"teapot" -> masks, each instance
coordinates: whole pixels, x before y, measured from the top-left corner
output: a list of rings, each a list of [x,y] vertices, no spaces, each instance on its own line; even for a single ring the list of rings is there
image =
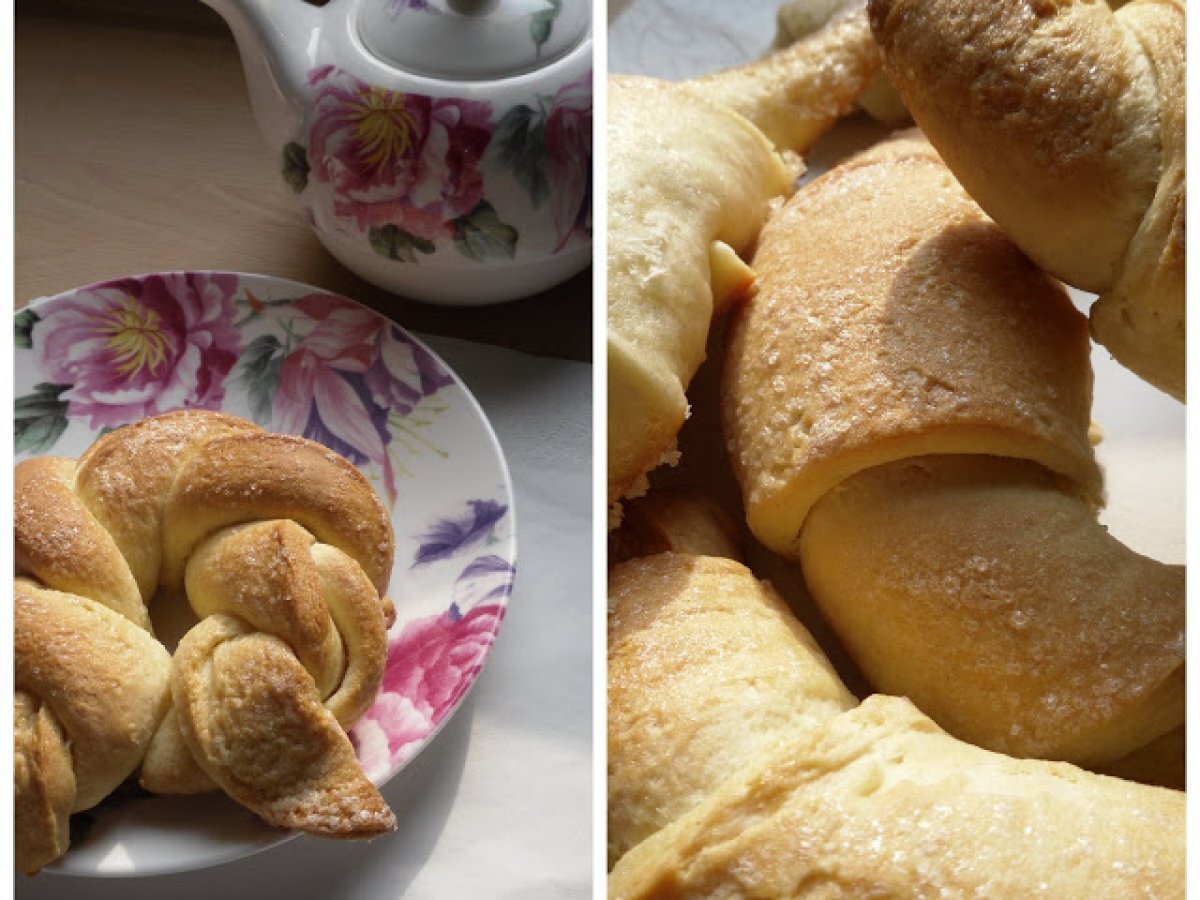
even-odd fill
[[[591,0],[333,0],[320,7],[297,0],[205,0],[230,26],[243,61],[252,109],[276,159],[280,176],[321,243],[348,269],[391,292],[434,303],[478,306],[537,293],[583,270],[591,260],[592,91]]]

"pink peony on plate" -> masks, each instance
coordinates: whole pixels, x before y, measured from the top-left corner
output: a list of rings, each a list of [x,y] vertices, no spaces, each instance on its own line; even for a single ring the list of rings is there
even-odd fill
[[[375,703],[350,733],[364,771],[380,786],[395,775],[444,727],[479,674],[506,611],[515,573],[515,525],[510,477],[494,431],[469,391],[434,353],[392,321],[353,301],[301,284],[267,276],[212,272],[175,272],[136,276],[84,287],[36,301],[15,315],[15,458],[48,454],[77,457],[99,433],[160,412],[186,407],[225,411],[257,422],[269,430],[306,436],[337,450],[360,468],[392,511],[397,557],[389,591],[397,607],[384,682]],[[232,860],[279,843],[292,835],[268,827],[221,794],[175,798],[120,791],[99,806],[72,817],[72,849],[46,873],[131,876],[183,871]]]

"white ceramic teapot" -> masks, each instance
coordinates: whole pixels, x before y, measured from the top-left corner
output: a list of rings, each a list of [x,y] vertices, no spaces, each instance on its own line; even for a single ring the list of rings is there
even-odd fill
[[[430,302],[469,305],[497,302],[539,292],[581,271],[591,259],[592,40],[590,0],[333,0],[321,8],[298,0],[204,0],[226,19],[239,46],[254,112],[279,163],[280,173],[323,245],[348,268],[389,291]]]

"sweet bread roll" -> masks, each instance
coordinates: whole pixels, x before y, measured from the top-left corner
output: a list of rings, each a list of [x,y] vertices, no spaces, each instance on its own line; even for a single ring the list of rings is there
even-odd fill
[[[1183,897],[1186,855],[1184,794],[1084,772],[1068,764],[1013,759],[955,740],[904,699],[874,695],[858,706],[825,677],[825,659],[771,591],[736,563],[662,554],[618,566],[610,575],[610,694],[619,706],[609,734],[610,802],[618,808],[609,830],[619,859],[610,874],[609,896],[615,900],[668,896],[765,898],[901,896]],[[721,768],[708,764],[705,750],[719,753]]]
[[[17,572],[42,583],[18,579],[18,597],[27,597],[46,638],[17,639],[19,710],[18,752],[31,760],[18,774],[18,809],[29,813],[17,826],[43,863],[65,850],[66,786],[53,740],[78,740],[71,703],[79,705],[94,728],[135,735],[119,753],[101,735],[73,754],[75,810],[97,802],[140,764],[142,785],[156,792],[190,793],[219,787],[272,824],[335,837],[368,837],[395,827],[394,815],[358,766],[346,731],[371,704],[382,678],[393,606],[383,593],[390,579],[393,547],[390,518],[371,486],[349,462],[310,440],[268,433],[235,417],[204,411],[181,411],[151,418],[104,435],[76,461],[48,457],[23,461],[15,471]],[[173,659],[148,632],[147,601],[189,604],[200,620],[182,640]],[[110,777],[96,778],[82,762],[93,754]],[[58,837],[50,841],[42,824],[51,818]],[[112,695],[100,703],[97,682]],[[53,684],[37,680],[55,672]]]
[[[866,0],[790,0],[779,7],[776,16],[775,48],[784,48],[823,28],[833,18],[851,11],[865,12]],[[911,121],[908,113],[885,72],[879,69],[856,99],[857,105],[880,122],[896,125]]]
[[[817,646],[769,584],[756,581],[743,565],[732,560],[663,552],[621,564],[610,572],[608,639],[608,827],[610,864],[632,847],[697,804],[734,771],[775,746],[783,732],[812,730],[819,722],[853,706],[855,702]]]
[[[14,806],[15,866],[31,875],[67,851],[69,814],[94,807],[135,770],[169,705],[170,655],[151,634],[122,614],[95,600],[43,587],[25,578],[14,580]]]
[[[667,457],[688,410],[684,390],[702,359],[713,310],[713,281],[722,280],[748,290],[753,278],[735,254],[749,249],[767,213],[768,201],[788,190],[796,173],[751,122],[687,87],[644,78],[612,77],[609,86],[608,293],[608,496],[610,504],[644,490],[644,475]],[[716,274],[722,269],[742,272],[731,279]]]
[[[1068,284],[1102,295],[1091,313],[1093,336],[1134,372],[1178,399],[1184,396],[1185,328],[1185,7],[1182,0],[1139,0],[1114,12],[1103,2],[996,0],[966,3],[955,0],[870,0],[871,22],[889,74],[914,118],[972,196],[1032,259]]]
[[[805,154],[821,134],[848,112],[881,69],[881,59],[870,29],[863,0],[852,0],[806,33],[794,35],[787,45],[754,62],[702,76],[691,82],[710,99],[738,112],[756,125],[778,148]]]
[[[891,693],[900,688],[948,731],[989,748],[1018,755],[1067,759],[1085,765],[1107,764],[1180,725],[1184,706],[1184,571],[1138,555],[1111,536],[1072,491],[1034,463],[996,457],[947,456],[904,460],[859,473],[832,490],[812,512],[801,538],[801,561],[810,591],[832,614],[848,652],[861,663],[870,682]]]
[[[852,473],[890,461],[933,453],[985,453],[1033,460],[1075,482],[1083,496],[1099,503],[1102,479],[1088,438],[1092,385],[1086,324],[1058,285],[1035,268],[968,198],[926,142],[913,134],[876,145],[810,183],[776,214],[764,230],[754,260],[760,290],[733,323],[722,387],[723,416],[732,464],[742,488],[750,527],[767,546],[784,556],[796,554],[802,524],[816,501]]]
[[[1085,324],[1060,286],[1030,263],[972,202],[924,140],[904,136],[871,149],[804,187],[768,222],[754,259],[760,290],[741,310],[732,328],[722,386],[724,428],[751,529],[769,548],[800,561],[814,599],[874,689],[908,697],[952,734],[991,749],[1098,765],[1114,761],[1183,723],[1184,571],[1137,556],[1112,538],[1095,519],[1102,483],[1088,440],[1092,381]]]
[[[647,489],[646,473],[659,465],[676,461],[675,438],[687,415],[686,388],[702,360],[711,318],[753,290],[754,274],[741,259],[751,249],[772,200],[789,192],[802,166],[784,151],[802,152],[849,107],[880,64],[865,17],[861,11],[760,62],[680,84],[627,76],[609,78],[608,145],[608,499],[611,508],[622,499],[639,496]]]

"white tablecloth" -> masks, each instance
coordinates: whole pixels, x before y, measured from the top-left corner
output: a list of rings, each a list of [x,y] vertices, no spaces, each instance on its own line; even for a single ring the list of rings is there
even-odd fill
[[[591,786],[591,366],[533,357],[504,349],[435,337],[426,340],[468,384],[493,423],[509,463],[514,484],[518,537],[517,578],[505,622],[479,680],[461,708],[421,755],[382,790],[399,818],[399,832],[368,843],[337,842],[301,837],[252,857],[210,869],[142,879],[86,879],[45,873],[33,879],[16,876],[15,896],[22,900],[79,898],[125,900],[235,900],[242,897],[346,900],[392,898],[520,898],[524,900],[572,900],[591,896],[592,791]]]

